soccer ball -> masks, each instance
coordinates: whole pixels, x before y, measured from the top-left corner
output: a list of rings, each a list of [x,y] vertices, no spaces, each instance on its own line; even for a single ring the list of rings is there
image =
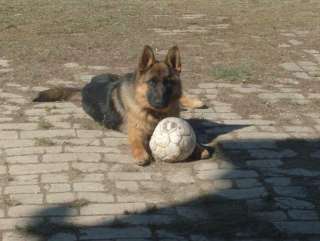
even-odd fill
[[[196,136],[193,129],[188,122],[180,118],[168,117],[159,122],[154,131],[149,143],[150,148],[153,156],[155,160],[159,161],[172,162],[177,162],[182,161],[189,157],[195,149],[196,143]]]

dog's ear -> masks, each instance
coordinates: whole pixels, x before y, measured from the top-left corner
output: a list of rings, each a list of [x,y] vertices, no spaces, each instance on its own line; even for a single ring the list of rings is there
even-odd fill
[[[152,49],[150,46],[146,45],[143,50],[143,52],[140,58],[139,63],[139,71],[142,72],[143,72],[150,68],[156,62],[153,50]]]
[[[172,46],[174,47],[170,48],[166,57],[165,62],[168,66],[174,69],[179,73],[181,72],[181,60],[179,48],[176,46]]]

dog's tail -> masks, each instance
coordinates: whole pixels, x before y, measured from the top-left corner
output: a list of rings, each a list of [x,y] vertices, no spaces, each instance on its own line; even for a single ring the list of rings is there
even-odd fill
[[[46,102],[63,101],[70,100],[76,96],[78,97],[79,96],[80,98],[80,93],[82,89],[83,88],[64,87],[55,87],[50,89],[39,92],[37,96],[33,100],[33,102]]]

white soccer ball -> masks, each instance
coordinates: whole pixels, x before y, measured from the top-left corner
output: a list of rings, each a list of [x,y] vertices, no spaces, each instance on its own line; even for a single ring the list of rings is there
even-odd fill
[[[149,144],[152,154],[155,160],[160,161],[173,162],[177,162],[182,161],[186,159],[191,155],[195,148],[196,144],[196,136],[193,129],[188,122],[180,118],[168,117],[159,122],[154,131]]]

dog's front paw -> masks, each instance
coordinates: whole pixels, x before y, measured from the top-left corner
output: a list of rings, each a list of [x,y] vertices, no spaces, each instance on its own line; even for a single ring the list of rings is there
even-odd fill
[[[140,166],[145,166],[149,165],[151,161],[148,159],[143,159],[139,160],[135,160],[135,163]]]
[[[203,147],[203,148],[200,152],[200,158],[201,160],[210,158],[210,154],[211,155],[209,150]]]
[[[136,149],[134,152],[134,155],[135,163],[140,166],[145,166],[149,164],[150,164],[151,160],[151,158],[149,154],[144,150],[140,149]]]

